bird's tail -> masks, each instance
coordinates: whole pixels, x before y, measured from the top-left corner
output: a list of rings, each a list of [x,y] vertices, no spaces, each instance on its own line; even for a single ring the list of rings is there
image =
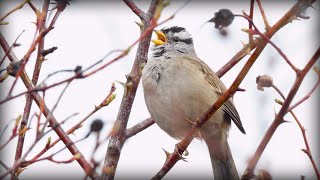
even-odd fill
[[[210,141],[206,140],[209,150],[211,162],[215,180],[239,180],[239,176],[237,172],[236,166],[235,166],[229,146],[227,141],[226,140],[223,142],[219,141],[213,142],[215,141],[211,139]]]

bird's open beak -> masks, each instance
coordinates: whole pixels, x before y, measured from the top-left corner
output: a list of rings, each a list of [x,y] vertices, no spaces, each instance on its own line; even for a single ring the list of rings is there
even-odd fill
[[[156,45],[156,46],[164,44],[166,41],[167,43],[167,39],[166,36],[163,32],[158,30],[154,30],[155,34],[156,32],[157,38],[157,39],[150,40]]]

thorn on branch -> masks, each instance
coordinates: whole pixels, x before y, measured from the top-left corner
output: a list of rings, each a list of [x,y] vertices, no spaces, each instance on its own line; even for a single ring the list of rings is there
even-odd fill
[[[141,31],[144,27],[144,26],[143,22],[136,22],[135,20],[135,22],[139,27]]]
[[[301,14],[299,14],[296,16],[302,19],[309,19],[311,17]]]
[[[305,153],[309,156],[309,152],[305,149],[301,149],[301,151]]]
[[[172,153],[169,152],[162,148],[162,149],[164,152],[166,156],[166,162],[168,160]]]
[[[290,121],[282,119],[280,124],[286,123],[290,122]]]

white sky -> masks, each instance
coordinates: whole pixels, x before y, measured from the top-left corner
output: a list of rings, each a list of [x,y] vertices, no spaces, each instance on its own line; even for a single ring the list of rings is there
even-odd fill
[[[72,69],[78,65],[87,67],[110,51],[116,49],[124,49],[139,37],[139,29],[134,22],[140,19],[122,2],[106,2],[100,1],[89,4],[82,1],[72,1],[59,18],[54,29],[46,37],[45,48],[57,46],[59,50],[47,56],[49,60],[44,63],[41,72],[40,82],[50,73],[63,69]],[[273,77],[275,84],[287,95],[295,78],[294,73],[272,46],[268,45],[246,77],[240,87],[247,91],[235,94],[234,101],[248,135],[244,135],[233,126],[230,132],[229,142],[239,174],[242,175],[248,160],[256,149],[264,133],[271,123],[280,106],[273,101],[280,98],[273,90],[267,89],[263,92],[256,90],[255,78],[259,75],[267,74]],[[248,42],[247,34],[240,30],[248,26],[245,20],[236,18],[229,28],[227,37],[221,37],[213,24],[207,24],[200,30],[201,25],[213,16],[219,9],[228,8],[238,15],[244,10],[249,13],[249,2],[219,2],[215,3],[207,1],[202,2],[192,1],[169,22],[163,26],[183,26],[192,34],[197,54],[202,59],[215,71],[224,65],[242,46],[241,41]],[[136,50],[136,46],[127,56],[91,77],[73,82],[64,95],[54,115],[59,121],[74,113],[81,113],[62,127],[66,130],[89,113],[107,94],[112,82],[117,81],[125,82],[125,75],[129,73],[133,63]],[[314,172],[307,156],[300,149],[305,148],[300,130],[291,116],[287,115],[285,119],[293,122],[281,125],[268,145],[258,165],[258,169],[267,169],[275,178],[290,174],[291,179],[300,179],[300,175],[305,175],[307,179],[315,178]],[[139,176],[145,179],[151,178],[160,168],[165,160],[162,148],[172,152],[177,141],[168,136],[155,125],[128,140],[123,149],[117,171],[116,177],[131,176]],[[276,43],[296,66],[302,68],[319,46],[317,23],[318,12],[311,8],[306,11],[312,19],[296,21],[287,25],[271,39]],[[201,177],[212,178],[211,164],[205,143],[195,139],[188,148],[187,162],[178,162],[175,166],[167,175],[165,179],[170,179],[179,175],[195,177],[201,173]],[[31,22],[35,22],[35,15],[27,6],[5,19],[11,24],[0,27],[10,45],[22,30],[26,30],[19,40],[22,45],[14,50],[17,56],[21,59],[30,45],[34,35],[35,27]],[[317,98],[314,94],[310,99],[294,110],[307,130],[307,135],[315,161],[320,166],[319,148],[316,121]],[[77,162],[71,164],[59,165],[46,161],[33,164],[21,174],[21,178],[29,178],[40,174],[55,177],[64,177],[69,176],[83,178],[83,172]],[[116,84],[116,91],[117,97],[113,103],[92,116],[76,134],[70,137],[75,140],[81,138],[89,129],[90,121],[98,117],[105,121],[104,135],[108,133],[116,117],[123,93],[123,89],[120,84]],[[7,122],[23,113],[23,108],[26,101],[21,97],[0,106],[2,129]],[[150,116],[145,105],[141,86],[139,86],[128,124],[128,128]],[[267,3],[262,1],[266,14],[271,25],[278,21],[284,13],[288,11],[296,1],[287,1],[280,3]],[[295,102],[305,95],[313,86],[317,78],[314,72],[310,72],[296,95]],[[10,166],[13,162],[16,143],[16,138],[1,153],[1,159]],[[92,137],[76,145],[88,160],[91,155],[94,145],[94,138]],[[232,83],[248,57],[248,56],[222,78],[227,87]],[[64,85],[46,91],[46,102],[49,107],[53,107]],[[174,1],[164,11],[160,19],[165,19],[183,4],[183,1]],[[15,6],[18,2],[2,2],[0,16]],[[254,20],[262,32],[264,27],[257,5]],[[102,160],[106,151],[107,143],[101,146],[96,156],[96,160]],[[9,78],[2,86],[1,100],[9,90],[3,86],[10,87],[13,78]],[[69,77],[67,74],[60,74],[46,83],[50,84]],[[33,128],[26,136],[26,148],[34,140]],[[31,77],[35,56],[34,52],[27,67],[27,71]],[[71,157],[69,152],[65,150],[55,158],[65,160]],[[46,140],[39,143],[29,157],[37,153],[45,144]],[[20,80],[13,94],[26,90]],[[147,10],[149,2],[141,1],[137,3],[142,9]],[[64,144],[60,144],[47,153],[47,155],[60,149]],[[9,137],[10,127],[0,144]],[[31,114],[39,110],[34,104]],[[35,2],[38,8],[43,7],[39,2]],[[56,135],[52,132],[50,136],[55,140]],[[112,55],[104,61],[112,59]],[[4,64],[9,64],[7,59]]]

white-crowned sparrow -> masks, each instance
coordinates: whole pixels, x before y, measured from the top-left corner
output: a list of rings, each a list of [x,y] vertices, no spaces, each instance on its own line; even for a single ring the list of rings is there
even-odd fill
[[[159,126],[162,129],[172,137],[180,139],[184,137],[190,130],[194,121],[201,117],[226,90],[225,86],[213,71],[201,60],[197,57],[190,34],[182,27],[172,26],[174,27],[166,28],[156,32],[158,39],[152,41],[156,44],[152,48],[153,53],[146,64],[142,72],[142,80],[146,105],[152,117]],[[231,98],[206,122],[202,125],[199,132],[196,136],[203,139],[208,146],[214,175],[215,179],[239,179],[239,177],[234,163],[232,157],[227,140],[228,132],[232,119],[241,132],[245,133],[240,118]]]

